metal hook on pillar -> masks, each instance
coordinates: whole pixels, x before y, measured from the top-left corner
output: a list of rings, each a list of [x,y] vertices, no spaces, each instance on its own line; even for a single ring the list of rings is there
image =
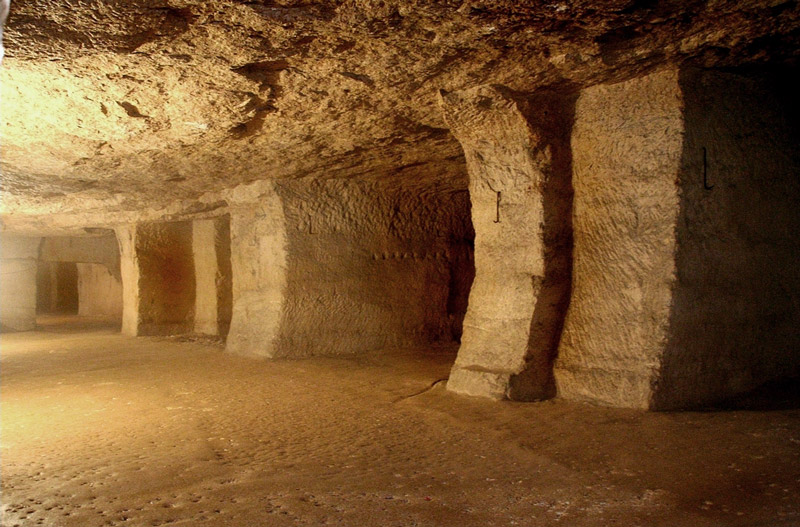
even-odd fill
[[[500,210],[501,192],[497,190],[496,195],[496,220],[494,220],[494,223],[500,223]]]
[[[706,147],[702,147],[703,155],[703,184],[705,190],[710,190],[714,188],[714,185],[708,185],[707,162],[707,151]]]

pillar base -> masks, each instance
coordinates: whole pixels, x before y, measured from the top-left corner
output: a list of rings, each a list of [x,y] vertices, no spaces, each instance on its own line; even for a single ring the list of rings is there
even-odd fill
[[[462,368],[457,366],[452,369],[447,385],[448,390],[459,394],[483,397],[498,400],[506,399],[506,392],[509,385],[511,374],[510,372],[497,372],[479,369]]]

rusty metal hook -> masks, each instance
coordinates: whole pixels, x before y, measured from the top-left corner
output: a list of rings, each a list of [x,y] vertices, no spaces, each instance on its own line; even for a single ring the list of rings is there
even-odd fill
[[[496,195],[497,193],[496,210],[496,220],[494,220],[494,223],[500,223],[500,210],[501,192],[497,190]]]
[[[710,190],[714,188],[714,185],[708,185],[707,162],[707,151],[706,147],[702,147],[703,155],[703,185],[705,190]]]

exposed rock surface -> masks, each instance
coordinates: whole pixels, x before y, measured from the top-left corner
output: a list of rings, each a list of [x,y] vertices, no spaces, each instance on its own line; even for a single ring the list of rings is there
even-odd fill
[[[230,325],[232,309],[232,277],[230,251],[230,217],[226,216],[205,220],[197,220],[193,222],[192,248],[194,257],[194,268],[196,285],[194,319],[194,332],[200,334],[226,336]]]
[[[2,231],[48,239],[39,254],[3,257],[4,269],[17,266],[25,278],[4,300],[3,317],[23,329],[32,325],[36,258],[84,277],[85,298],[114,283],[84,265],[103,264],[121,278],[124,334],[228,334],[228,351],[265,357],[328,355],[448,342],[464,338],[448,387],[456,391],[499,398],[538,399],[554,395],[621,406],[672,408],[704,404],[797,371],[800,284],[795,270],[798,186],[796,67],[800,36],[800,8],[795,0],[653,2],[648,0],[554,2],[349,0],[336,2],[201,0],[32,1],[14,5],[7,29],[7,56],[2,68]],[[100,237],[114,227],[121,258],[79,260],[90,243],[54,234]],[[84,310],[117,310],[110,298],[94,298]]]
[[[798,2],[773,0],[660,2],[616,0],[598,2],[426,1],[249,2],[232,0],[210,3],[191,0],[85,1],[36,0],[13,3],[6,30],[6,56],[2,67],[3,219],[8,228],[51,231],[199,212],[215,204],[192,201],[202,194],[265,178],[310,176],[426,179],[463,177],[464,167],[460,146],[448,132],[436,103],[436,90],[454,91],[484,84],[501,84],[518,91],[531,91],[545,85],[586,85],[638,75],[657,64],[693,58],[698,64],[719,66],[795,58],[799,36]]]
[[[41,240],[37,256],[39,264],[36,289],[36,305],[38,314],[64,311],[65,307],[73,308],[77,306],[76,312],[83,316],[120,318],[122,311],[122,287],[120,269],[120,253],[116,236],[113,231],[99,230],[96,235],[77,237],[64,236],[46,237]]]
[[[799,377],[800,273],[796,262],[800,251],[800,154],[800,117],[794,73],[785,71],[735,73],[684,69],[679,82],[683,93],[685,130],[679,179],[680,210],[676,228],[677,245],[675,286],[670,313],[670,334],[655,389],[654,408],[675,408],[718,400],[722,394],[744,393],[775,377]]]
[[[155,335],[187,333],[193,331],[196,291],[196,283],[192,245],[193,230],[191,222],[155,222],[120,228],[117,233],[120,240],[121,268],[123,292],[122,332],[130,335]]]
[[[78,281],[78,312],[79,316],[121,319],[123,307],[122,298],[122,286],[120,280],[112,274],[106,266],[100,264],[86,263],[77,263]]]
[[[42,241],[38,257],[41,262],[66,262],[103,264],[107,269],[119,281],[120,256],[117,239],[113,232],[109,231],[107,235],[99,236],[67,237],[46,237]]]
[[[583,91],[576,104],[576,117],[573,134],[574,238],[573,290],[555,371],[559,392],[570,398],[600,401],[608,404],[648,407],[669,328],[669,312],[675,276],[676,227],[679,211],[679,189],[675,182],[680,169],[683,142],[682,95],[676,70],[666,70],[618,84],[597,86]]]
[[[469,201],[466,191],[446,192],[399,186],[384,182],[320,181],[304,179],[239,188],[229,197],[234,205],[231,220],[231,246],[233,277],[233,315],[227,349],[239,353],[272,357],[343,354],[384,348],[414,346],[434,342],[450,342],[460,334],[472,272],[470,243],[473,235],[469,219]]]
[[[542,399],[553,395],[552,363],[559,341],[570,290],[571,212],[571,156],[569,148],[573,100],[549,93],[539,94],[519,103],[500,88],[482,87],[477,89],[443,95],[442,104],[447,122],[464,148],[469,172],[475,242],[476,279],[471,292],[461,349],[447,387],[458,392],[497,398]]]
[[[781,79],[794,78],[791,71],[722,72],[668,69],[622,83],[598,86],[582,91],[577,103],[573,138],[574,234],[573,289],[555,371],[560,396],[622,406],[669,409],[708,404],[755,388],[772,378],[796,376],[800,370],[797,358],[800,287],[794,261],[800,250],[795,232],[800,228],[797,139],[797,104],[782,88]]]

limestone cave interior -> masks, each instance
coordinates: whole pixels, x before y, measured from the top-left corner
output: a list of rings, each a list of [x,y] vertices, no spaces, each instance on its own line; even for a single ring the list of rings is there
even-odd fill
[[[796,0],[332,0],[3,0],[0,124],[0,361],[2,526],[317,526],[800,526],[800,88],[800,6]]]

